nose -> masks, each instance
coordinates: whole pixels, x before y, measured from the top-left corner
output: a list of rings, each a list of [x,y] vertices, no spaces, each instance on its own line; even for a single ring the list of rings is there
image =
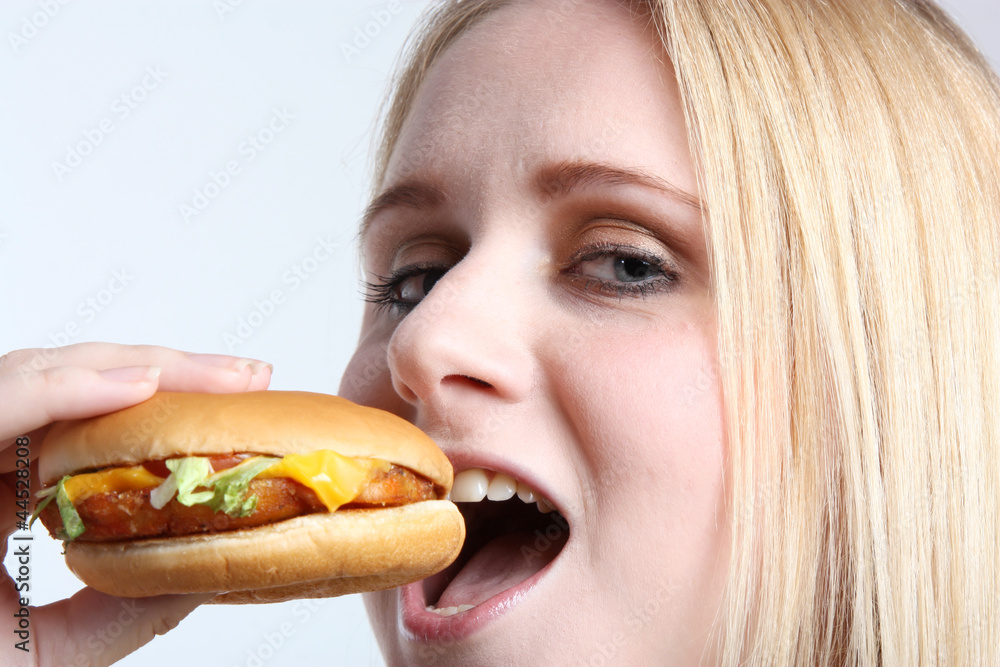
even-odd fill
[[[517,279],[510,263],[488,253],[471,251],[463,260],[442,276],[419,304],[398,325],[390,341],[387,354],[393,386],[398,395],[412,405],[438,406],[444,401],[467,397],[493,398],[508,402],[519,402],[529,393],[532,383],[532,361],[527,337],[531,319],[529,301],[523,281]]]

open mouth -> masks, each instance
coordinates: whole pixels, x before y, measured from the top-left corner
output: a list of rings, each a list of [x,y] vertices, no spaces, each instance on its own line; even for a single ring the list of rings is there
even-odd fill
[[[451,496],[465,518],[467,535],[462,551],[454,563],[443,571],[423,581],[423,590],[428,610],[442,616],[450,616],[468,611],[497,595],[526,581],[554,560],[568,540],[570,529],[567,521],[551,502],[529,486],[502,473],[473,468],[456,474]]]

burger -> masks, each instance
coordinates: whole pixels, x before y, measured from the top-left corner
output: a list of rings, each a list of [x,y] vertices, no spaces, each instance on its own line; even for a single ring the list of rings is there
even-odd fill
[[[114,596],[137,597],[175,593],[218,592],[213,602],[229,604],[271,602],[308,597],[326,597],[398,586],[439,572],[457,557],[465,536],[464,521],[454,504],[447,500],[454,476],[448,459],[427,435],[400,417],[334,396],[303,392],[263,391],[235,394],[158,393],[143,403],[100,417],[54,423],[43,443],[37,470],[43,486],[35,513],[52,535],[64,541],[67,566],[87,585]]]

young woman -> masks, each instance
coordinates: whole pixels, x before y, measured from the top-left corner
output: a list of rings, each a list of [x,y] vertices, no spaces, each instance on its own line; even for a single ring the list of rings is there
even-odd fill
[[[366,598],[388,664],[993,664],[1000,660],[998,513],[1000,343],[997,322],[1000,195],[994,174],[1000,146],[1000,103],[993,75],[958,30],[929,2],[896,0],[748,0],[633,2],[606,0],[474,0],[444,4],[418,33],[387,111],[373,192],[360,237],[369,299],[356,354],[343,379],[341,394],[406,416],[436,438],[458,470],[454,498],[467,507],[471,551],[445,576]],[[1,370],[5,436],[18,434],[60,417],[96,414],[138,401],[159,388],[237,390],[267,386],[267,366],[155,349],[90,345],[65,348],[39,372],[17,373],[33,353],[8,355]],[[53,657],[69,653],[77,627],[62,620],[67,609],[106,601],[86,591],[40,619]],[[163,621],[135,628],[122,652],[176,622],[198,600],[163,601]],[[483,500],[513,490],[539,508]]]

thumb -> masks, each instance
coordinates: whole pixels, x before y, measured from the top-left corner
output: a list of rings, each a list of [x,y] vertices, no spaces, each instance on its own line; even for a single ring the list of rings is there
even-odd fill
[[[38,632],[38,666],[45,667],[52,665],[84,664],[100,666],[110,665],[149,642],[154,636],[164,634],[178,625],[180,621],[199,605],[211,599],[215,594],[175,595],[130,599],[110,596],[90,588],[85,588],[69,598],[32,610],[32,617]],[[87,662],[80,662],[81,657],[87,658]]]

